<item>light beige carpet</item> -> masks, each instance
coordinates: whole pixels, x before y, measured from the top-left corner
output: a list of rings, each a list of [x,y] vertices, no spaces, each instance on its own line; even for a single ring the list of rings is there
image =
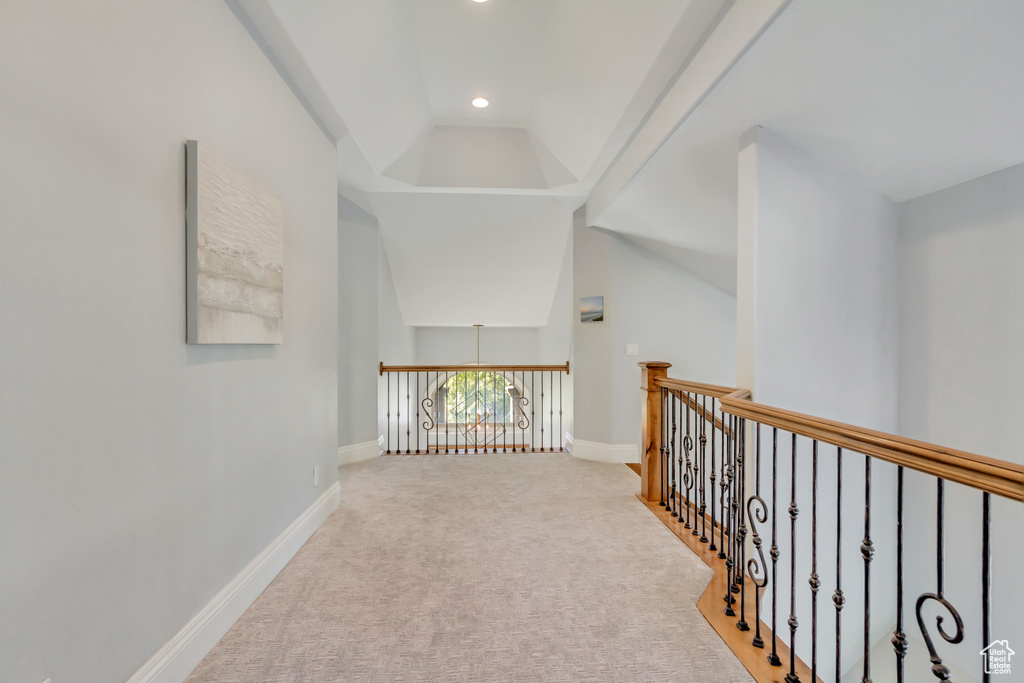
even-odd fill
[[[189,682],[284,681],[595,681],[748,682],[751,678],[694,607],[712,572],[635,498],[639,479],[624,466],[581,461],[564,454],[509,455],[389,456],[340,468],[342,504],[192,674]]]

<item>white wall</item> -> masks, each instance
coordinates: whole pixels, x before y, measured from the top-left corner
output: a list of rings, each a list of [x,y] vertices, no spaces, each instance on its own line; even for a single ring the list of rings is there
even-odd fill
[[[613,233],[577,224],[574,228],[575,253],[574,344],[574,365],[576,369],[576,438],[600,443],[640,445],[641,437],[641,399],[639,362],[650,360],[671,362],[670,377],[730,385],[735,377],[735,298],[711,285],[673,263]],[[584,323],[579,321],[579,298],[604,295],[605,321]],[[626,343],[638,343],[639,356],[625,356]]]
[[[224,3],[191,0],[83,3],[17,0],[0,4],[0,219],[5,231],[0,257],[0,434],[0,613],[0,678],[11,681],[124,681],[332,484],[337,440],[336,174],[334,150]],[[285,209],[285,343],[280,346],[189,346],[185,344],[184,141],[196,138],[237,161],[281,195]],[[321,484],[313,487],[312,467],[321,467]]]
[[[611,326],[606,322],[581,323],[579,313],[579,302],[582,297],[604,296],[605,318],[610,319],[617,311],[617,302],[612,292],[612,235],[586,227],[584,206],[574,213],[572,234],[573,256],[573,347],[572,370],[574,377],[575,407],[573,438],[605,444],[613,444],[612,413],[612,401]]]
[[[377,253],[379,237],[376,219],[339,194],[338,200],[339,222],[338,256],[339,272],[338,317],[338,375],[339,390],[338,413],[338,446],[346,446],[377,440],[377,403],[375,399],[378,385],[378,262]]]
[[[896,429],[898,316],[898,209],[892,201],[760,127],[743,138],[739,159],[738,384],[751,388],[757,402],[890,432]],[[858,548],[864,533],[864,457],[848,453],[843,462],[844,590],[846,598],[843,659],[844,670],[860,658],[863,608],[863,562]],[[876,552],[872,565],[872,640],[886,636],[894,620],[894,528],[880,525],[895,519],[895,468],[880,462],[872,465],[872,537]],[[811,457],[809,440],[801,438],[797,447],[798,548],[797,576],[798,654],[810,652],[810,597],[806,582],[810,572]],[[819,455],[818,543],[831,560],[819,559],[819,616],[834,590],[836,448],[822,446]],[[779,545],[783,553],[779,565],[779,631],[788,641],[790,529],[791,436],[786,434],[779,437]],[[819,643],[833,642],[834,620],[819,618]],[[834,657],[830,648],[818,648],[821,670],[832,671]],[[771,462],[771,429],[765,429],[762,439],[764,467]],[[770,490],[762,493],[771,507]],[[759,533],[770,533],[770,522]]]
[[[1021,297],[1024,292],[1024,166],[1016,166],[900,205],[901,320],[900,339],[900,430],[903,435],[1020,464],[1024,463],[1019,425],[1024,403],[1019,381],[1024,375],[1024,309]],[[943,656],[971,671],[978,672],[980,643],[980,493],[950,484],[946,492],[947,536],[946,573],[949,598],[964,618],[966,645],[942,647]],[[1024,644],[1024,623],[1018,618],[1024,595],[1018,576],[1024,561],[1024,549],[1014,541],[1024,523],[1024,505],[993,498],[993,606],[992,637]],[[915,476],[908,479],[908,498],[918,503],[909,508],[908,524],[918,542],[911,563],[911,595],[935,589],[935,479]]]
[[[472,327],[415,327],[415,349],[417,365],[441,365],[475,363],[477,359],[477,330]],[[486,364],[535,364],[540,362],[538,344],[538,328],[515,328],[485,327],[480,330],[480,362]]]
[[[613,375],[613,443],[641,443],[641,401],[639,361],[658,360],[672,363],[668,376],[703,383],[732,385],[736,372],[736,300],[732,295],[717,288],[675,264],[614,234],[613,238],[613,291],[615,300],[621,302],[614,319],[610,318],[611,327],[609,360]],[[625,356],[626,343],[639,343],[639,356]]]

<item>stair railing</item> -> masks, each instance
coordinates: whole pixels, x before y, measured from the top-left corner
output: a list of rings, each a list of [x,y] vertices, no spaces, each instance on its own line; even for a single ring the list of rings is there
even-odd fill
[[[568,362],[563,365],[438,365],[380,366],[380,374],[384,382],[380,392],[384,447],[387,454],[548,452],[563,450],[563,380],[570,370]]]
[[[647,362],[642,367],[644,455],[641,460],[641,499],[683,540],[700,553],[720,575],[715,600],[702,599],[699,608],[758,681],[840,681],[856,665],[862,682],[872,681],[872,648],[878,628],[871,609],[895,607],[891,661],[876,666],[890,666],[896,682],[927,680],[926,671],[907,672],[908,621],[905,609],[911,596],[917,629],[927,651],[931,674],[938,680],[953,680],[942,649],[968,641],[977,657],[977,679],[988,682],[1008,662],[991,657],[993,608],[1018,612],[1022,605],[992,604],[991,496],[1024,502],[1024,466],[756,403],[745,389],[687,382],[667,377],[669,363]],[[948,483],[980,492],[980,554],[976,569],[981,615],[979,633],[969,634],[958,609],[951,600],[945,576]],[[913,529],[915,558],[906,557],[906,469],[928,475],[914,479],[915,504],[933,509],[934,542],[924,529]],[[914,571],[915,584],[927,579],[931,585],[915,597],[907,593],[908,560],[919,562],[926,553],[933,553],[933,581]],[[893,580],[891,595],[871,595],[878,551],[894,545],[895,553],[881,563]],[[819,635],[830,632],[835,641],[828,673],[819,669]],[[834,622],[819,619],[819,591],[830,587]],[[843,514],[844,500],[863,510],[863,519],[851,520]],[[843,489],[851,467],[858,468],[855,490]],[[895,501],[880,500],[879,484],[895,497]],[[800,505],[810,503],[810,521],[801,516]],[[857,640],[856,659],[851,656],[850,638]],[[801,627],[799,617],[810,616],[810,628]],[[851,561],[856,561],[859,576],[850,577]],[[926,491],[934,489],[934,499],[921,501]],[[895,503],[895,514],[878,517]],[[827,529],[818,524],[823,518],[835,525]],[[895,465],[894,482],[885,470]],[[781,617],[788,635],[777,630]]]

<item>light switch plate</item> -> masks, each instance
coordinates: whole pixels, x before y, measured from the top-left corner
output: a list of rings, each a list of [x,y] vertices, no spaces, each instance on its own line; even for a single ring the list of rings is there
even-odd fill
[[[639,354],[638,343],[627,343],[625,353],[628,356],[638,356]]]

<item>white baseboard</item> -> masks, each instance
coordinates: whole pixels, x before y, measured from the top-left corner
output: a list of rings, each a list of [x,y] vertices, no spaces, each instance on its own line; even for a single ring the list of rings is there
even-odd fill
[[[636,444],[607,444],[576,439],[566,433],[566,448],[575,458],[600,462],[613,463],[636,463],[640,461]]]
[[[338,448],[338,464],[339,466],[368,460],[380,456],[380,450],[379,441],[374,440],[341,447]]]
[[[169,641],[129,679],[126,683],[182,683],[311,536],[340,504],[340,484],[336,482],[236,576]]]

